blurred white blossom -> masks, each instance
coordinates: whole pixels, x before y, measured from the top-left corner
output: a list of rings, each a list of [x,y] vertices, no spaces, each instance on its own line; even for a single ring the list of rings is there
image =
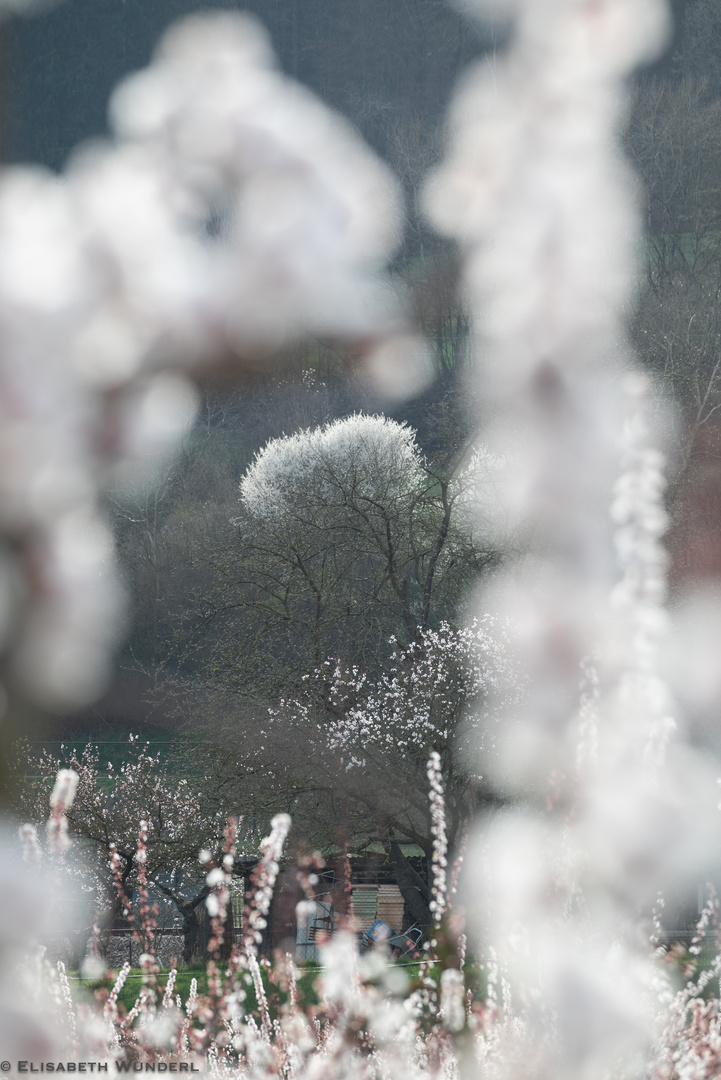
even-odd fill
[[[653,970],[633,935],[639,905],[651,906],[659,887],[689,888],[718,846],[718,820],[711,807],[711,768],[676,735],[675,705],[658,664],[666,627],[663,460],[652,444],[640,379],[623,382],[631,363],[623,329],[624,299],[633,279],[637,210],[615,133],[623,109],[622,77],[657,52],[667,33],[666,8],[652,0],[519,0],[508,4],[466,4],[509,19],[512,39],[507,52],[481,65],[467,78],[452,109],[450,152],[427,188],[426,204],[433,223],[459,241],[465,253],[463,285],[473,313],[477,376],[490,407],[482,442],[499,462],[505,509],[523,558],[480,592],[478,603],[508,619],[510,655],[527,680],[523,700],[501,713],[496,744],[484,754],[483,767],[493,786],[518,804],[487,822],[466,862],[466,897],[476,933],[505,954],[514,994],[537,984],[547,1013],[529,1017],[541,1076],[590,1077],[629,1067],[653,1038],[653,1008],[643,989],[654,984]],[[593,669],[592,692],[580,697],[580,671]],[[590,740],[592,752],[579,752],[579,739]],[[501,1075],[516,1076],[510,1059]],[[548,1044],[548,1021],[558,1037]]]
[[[249,15],[220,14],[191,17],[167,31],[150,68],[123,81],[111,100],[111,120],[119,136],[150,156],[162,149],[170,190],[176,183],[184,197],[186,237],[194,233],[193,259],[204,271],[195,275],[189,296],[197,333],[191,340],[203,355],[229,350],[251,358],[270,355],[287,342],[311,333],[361,336],[376,331],[379,318],[394,321],[392,298],[376,274],[398,242],[398,184],[343,120],[278,71],[264,31]],[[180,335],[172,344],[182,346]]]
[[[6,168],[0,175],[0,336],[0,632],[13,691],[46,707],[71,707],[97,696],[107,676],[111,648],[124,628],[110,536],[97,503],[104,484],[132,481],[172,448],[193,421],[198,395],[191,379],[214,363],[235,363],[240,371],[275,354],[282,346],[313,333],[361,339],[372,353],[388,335],[419,356],[381,271],[398,240],[398,185],[346,123],[277,71],[264,32],[249,16],[221,13],[193,17],[169,29],[149,67],[123,81],[110,104],[115,141],[88,146],[76,154],[60,178],[38,169]]]

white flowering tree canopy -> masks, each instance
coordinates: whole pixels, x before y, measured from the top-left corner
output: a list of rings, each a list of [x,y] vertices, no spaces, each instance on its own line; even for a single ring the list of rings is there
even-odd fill
[[[391,656],[389,669],[375,679],[355,666],[345,666],[330,658],[304,682],[304,694],[270,713],[275,720],[287,719],[292,725],[302,720],[320,733],[307,736],[316,753],[332,757],[354,787],[351,774],[358,770],[362,791],[367,785],[369,772],[386,767],[393,773],[397,796],[405,780],[414,788],[434,748],[442,752],[444,772],[452,770],[452,760],[464,761],[462,787],[472,778],[475,786],[483,779],[473,771],[473,758],[480,747],[492,752],[499,700],[508,707],[518,700],[521,687],[505,642],[505,633],[490,616],[458,629],[443,621],[437,629],[419,630],[416,640],[403,649],[396,647]],[[365,800],[376,800],[377,792],[359,796]],[[460,798],[458,792],[448,791],[449,801]],[[316,725],[319,707],[324,715],[323,723]],[[387,811],[394,802],[386,801]]]
[[[258,454],[243,478],[240,487],[241,502],[248,515],[257,520],[288,518],[295,513],[313,510],[333,512],[345,507],[381,517],[384,507],[398,506],[412,498],[427,482],[423,457],[416,443],[414,430],[382,416],[357,414],[321,427],[270,441]]]

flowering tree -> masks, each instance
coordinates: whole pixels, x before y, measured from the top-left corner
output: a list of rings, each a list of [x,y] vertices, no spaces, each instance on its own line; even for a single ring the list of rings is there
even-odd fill
[[[437,630],[419,630],[414,641],[404,649],[396,643],[387,672],[372,677],[358,667],[329,659],[303,681],[301,692],[256,718],[251,737],[233,752],[232,734],[225,746],[226,762],[214,762],[224,781],[224,799],[234,784],[268,813],[283,807],[292,808],[296,831],[318,843],[332,843],[334,830],[341,826],[355,846],[381,841],[396,869],[398,882],[414,919],[424,926],[431,924],[430,889],[401,851],[401,843],[417,843],[430,863],[433,847],[432,822],[426,794],[426,771],[430,751],[438,751],[447,807],[447,833],[450,846],[458,845],[474,814],[491,796],[476,766],[482,746],[488,753],[496,743],[498,711],[489,706],[490,698],[507,700],[518,697],[518,681],[504,644],[504,635],[489,618],[458,630],[443,622]]]
[[[200,849],[217,849],[223,840],[224,813],[207,809],[200,786],[176,776],[167,762],[131,736],[127,759],[117,770],[111,762],[101,763],[100,748],[89,743],[79,755],[74,749],[55,754],[45,750],[36,756],[21,746],[17,766],[34,779],[18,782],[15,811],[22,820],[41,825],[47,817],[50,793],[59,770],[68,767],[77,775],[74,799],[65,819],[69,836],[79,841],[86,860],[82,868],[94,888],[100,922],[110,926],[122,907],[115,879],[126,894],[131,894],[137,875],[137,847],[140,822],[145,820],[144,867],[149,884],[172,901],[184,922],[184,957],[188,962],[198,937],[199,925],[196,908],[209,892],[198,858]]]
[[[207,649],[199,651],[205,668],[198,677],[250,697],[269,690],[283,694],[331,654],[373,670],[383,661],[384,645],[392,633],[406,645],[422,630],[454,616],[471,581],[498,560],[498,551],[483,532],[483,522],[467,512],[470,497],[485,468],[486,478],[492,471],[489,460],[478,453],[469,465],[461,465],[461,457],[433,464],[419,451],[412,428],[384,417],[361,414],[271,441],[255,457],[240,484],[240,512],[230,544],[210,558],[216,585],[196,598],[196,641],[212,639],[209,665]]]

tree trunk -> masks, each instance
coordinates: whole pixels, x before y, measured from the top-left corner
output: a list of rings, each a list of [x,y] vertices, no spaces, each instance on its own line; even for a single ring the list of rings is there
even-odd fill
[[[210,890],[206,884],[192,900],[186,900],[167,887],[158,882],[157,886],[175,905],[183,920],[183,943],[182,960],[184,964],[190,964],[197,949],[201,928],[201,921],[196,910],[197,906],[206,898]]]
[[[397,840],[389,840],[388,854],[396,872],[396,881],[412,918],[421,928],[425,929],[432,924],[433,920],[430,910],[431,892],[421,876],[417,873],[401,850]]]
[[[201,924],[194,906],[190,903],[178,906],[183,919],[183,944],[182,961],[186,966],[192,963],[193,956],[197,949],[198,941],[200,933]]]

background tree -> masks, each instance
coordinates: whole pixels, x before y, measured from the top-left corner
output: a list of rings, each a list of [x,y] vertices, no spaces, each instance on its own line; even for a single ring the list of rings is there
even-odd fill
[[[644,182],[647,233],[643,272],[634,334],[643,359],[657,375],[667,393],[681,406],[686,428],[683,462],[687,462],[699,434],[716,413],[721,399],[721,321],[718,314],[721,295],[721,150],[716,133],[721,122],[721,100],[709,96],[708,83],[699,77],[687,76],[677,81],[647,80],[639,88],[627,143]]]
[[[428,856],[432,847],[425,770],[431,748],[440,751],[449,792],[452,841],[482,796],[477,776],[457,770],[455,759],[468,709],[477,708],[475,728],[489,720],[480,703],[504,664],[485,629],[455,630],[469,584],[498,563],[501,554],[485,535],[477,501],[489,499],[496,465],[480,448],[471,453],[457,426],[432,463],[421,451],[412,428],[384,417],[358,414],[268,442],[256,455],[240,482],[240,511],[227,545],[204,560],[216,580],[197,595],[198,612],[190,641],[191,659],[179,677],[163,683],[162,694],[177,696],[179,715],[185,720],[189,759],[206,775],[219,803],[238,806],[261,823],[278,811],[289,811],[304,842],[327,849],[339,827],[361,844],[380,841],[392,859],[414,918],[427,923],[429,897],[402,852],[401,841],[417,843]]]
[[[110,928],[122,908],[108,864],[113,851],[120,859],[120,878],[126,894],[131,895],[137,870],[136,855],[140,820],[147,821],[146,872],[152,888],[173,902],[182,918],[184,935],[183,959],[189,963],[200,926],[195,908],[208,894],[204,870],[197,861],[200,849],[221,849],[226,808],[208,804],[201,782],[193,783],[177,776],[170,764],[131,736],[127,759],[117,770],[111,762],[100,763],[100,749],[89,742],[80,754],[71,749],[55,755],[46,749],[34,755],[28,747],[18,747],[14,810],[19,820],[43,826],[48,814],[48,800],[59,769],[70,768],[78,772],[79,780],[74,802],[67,814],[69,832],[79,843],[89,865],[97,895],[99,922]]]
[[[193,756],[201,755],[214,787],[226,802],[234,785],[240,799],[250,791],[265,816],[284,809],[291,812],[296,833],[327,849],[333,845],[337,829],[350,838],[354,851],[380,841],[396,871],[397,881],[413,919],[423,925],[431,924],[429,888],[402,851],[402,843],[415,843],[430,861],[433,846],[426,771],[431,750],[440,754],[445,795],[448,839],[451,849],[456,848],[473,813],[490,798],[481,776],[481,754],[493,752],[496,717],[489,704],[519,696],[519,685],[498,628],[488,619],[458,630],[443,621],[437,629],[422,629],[404,649],[396,644],[384,672],[373,677],[356,666],[329,659],[304,680],[301,692],[264,713],[257,711],[241,736],[230,713],[210,740],[193,745]]]
[[[678,47],[672,57],[672,63],[674,71],[684,76],[692,74],[697,78],[701,77],[706,83],[709,96],[716,97],[721,93],[721,12],[715,0],[685,0],[681,0],[684,9],[678,12]]]
[[[213,586],[196,595],[190,649],[196,651],[195,677],[208,685],[255,697],[284,694],[332,654],[372,672],[382,666],[391,634],[407,646],[421,631],[455,615],[470,582],[499,560],[498,553],[462,508],[478,476],[462,466],[458,449],[432,464],[423,456],[409,427],[386,418],[361,414],[269,442],[258,454],[240,482],[240,511],[227,545],[209,554],[207,564],[216,576]]]
[[[205,393],[197,421],[173,462],[161,464],[145,481],[115,488],[109,502],[123,575],[131,600],[133,620],[122,658],[122,665],[145,674],[151,686],[161,669],[174,663],[173,639],[179,617],[187,610],[190,596],[210,588],[212,573],[205,558],[206,552],[226,545],[231,519],[238,510],[238,483],[259,448],[281,430],[291,430],[320,423],[326,418],[351,410],[354,399],[347,384],[326,370],[332,356],[322,356],[319,369],[302,375],[302,365],[310,360],[302,349],[283,375],[246,384],[241,391],[213,390]]]

